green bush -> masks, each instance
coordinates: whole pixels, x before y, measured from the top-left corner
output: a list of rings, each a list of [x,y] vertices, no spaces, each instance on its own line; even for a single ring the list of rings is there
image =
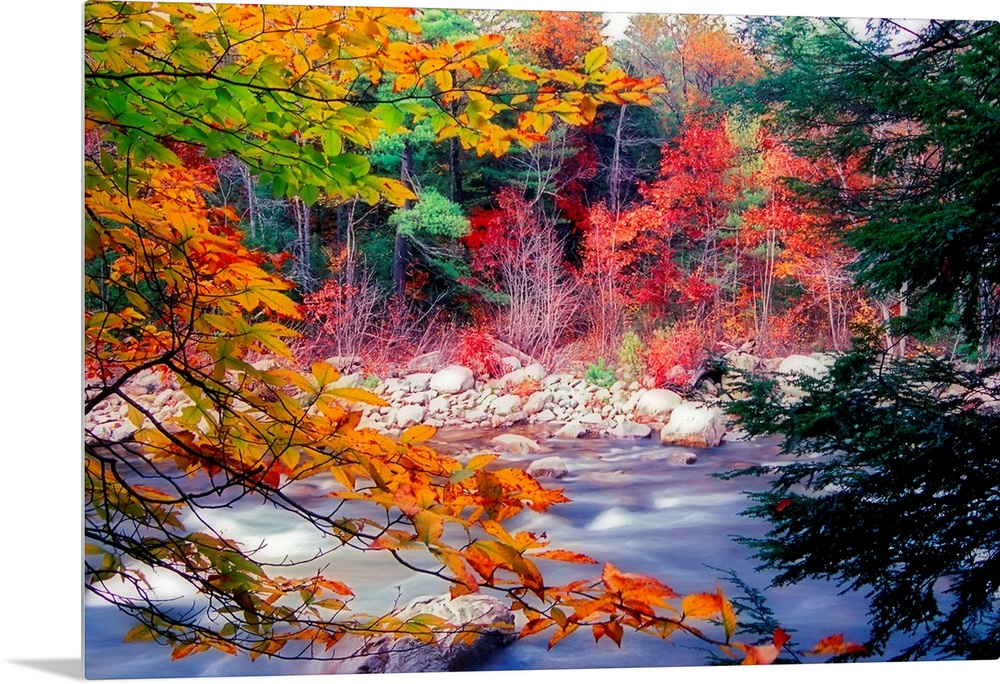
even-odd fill
[[[597,363],[589,366],[585,376],[587,381],[600,387],[606,388],[611,386],[616,380],[615,374],[611,368],[606,365],[604,359],[600,358]]]
[[[618,353],[619,367],[624,377],[635,380],[645,374],[645,346],[637,333],[631,330],[623,334]]]

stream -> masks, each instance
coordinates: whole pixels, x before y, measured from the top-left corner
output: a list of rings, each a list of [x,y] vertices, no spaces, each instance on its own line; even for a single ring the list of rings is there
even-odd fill
[[[771,576],[755,572],[751,551],[732,540],[733,535],[758,536],[767,529],[762,522],[738,516],[749,503],[743,491],[765,485],[753,477],[727,482],[710,475],[734,468],[782,461],[774,440],[724,444],[711,450],[682,449],[660,445],[658,439],[619,440],[603,439],[539,440],[567,463],[570,475],[560,481],[542,480],[548,486],[562,487],[571,501],[541,514],[526,510],[504,524],[511,532],[523,529],[546,533],[551,549],[566,549],[588,554],[600,563],[611,562],[621,571],[655,576],[680,594],[715,591],[717,583],[730,598],[740,593],[717,569],[735,571],[742,580],[759,591],[766,589]],[[322,671],[317,663],[258,659],[203,653],[171,663],[169,648],[148,643],[123,643],[121,638],[132,625],[127,618],[88,594],[85,605],[85,662],[87,678],[120,678],[311,674]],[[706,652],[692,639],[677,634],[669,641],[626,630],[620,650],[609,638],[595,644],[589,629],[582,629],[548,650],[549,631],[513,643],[476,668],[484,670],[689,666],[706,664]],[[769,606],[800,648],[809,649],[821,638],[841,631],[849,641],[864,641],[868,634],[865,597],[854,593],[839,595],[835,584],[816,581],[764,592]],[[410,572],[378,553],[379,564],[351,549],[342,549],[326,560],[329,575],[352,586],[358,597],[350,606],[358,612],[382,613],[397,600],[401,604],[421,595],[447,593],[440,580]],[[242,501],[236,507],[212,511],[210,522],[230,538],[267,542],[262,556],[275,560],[289,554],[303,559],[330,542],[269,505]],[[443,453],[468,453],[488,449],[488,441],[495,433],[441,430],[432,445]],[[600,575],[601,566],[546,562],[540,567],[549,585]],[[322,479],[296,485],[295,497],[321,497]],[[183,589],[166,579],[151,580],[162,598],[177,597]],[[696,452],[698,461],[689,465],[673,465],[666,456],[680,450]],[[540,455],[503,454],[498,462],[525,467]]]

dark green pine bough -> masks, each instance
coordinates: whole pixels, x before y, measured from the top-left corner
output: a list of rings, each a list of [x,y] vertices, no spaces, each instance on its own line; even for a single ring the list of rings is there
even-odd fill
[[[855,264],[859,286],[873,297],[895,297],[906,304],[886,330],[860,330],[852,350],[838,358],[827,377],[797,379],[806,398],[789,403],[774,378],[746,377],[747,397],[729,405],[751,434],[781,434],[783,452],[798,456],[790,465],[739,470],[723,476],[757,475],[770,478],[769,490],[750,495],[755,504],[744,513],[772,524],[764,539],[742,539],[783,586],[809,578],[833,579],[847,591],[863,591],[870,600],[870,653],[898,659],[938,658],[997,659],[1000,653],[1000,353],[1000,29],[995,22],[930,22],[917,32],[885,21],[863,40],[841,21],[760,20],[750,22],[746,36],[780,56],[775,71],[758,92],[770,98],[783,122],[811,155],[835,161],[856,160],[876,183],[862,190],[830,185],[803,187],[843,220],[844,239],[860,253]],[[899,340],[952,339],[963,360],[899,353]],[[889,40],[895,31],[906,43]]]

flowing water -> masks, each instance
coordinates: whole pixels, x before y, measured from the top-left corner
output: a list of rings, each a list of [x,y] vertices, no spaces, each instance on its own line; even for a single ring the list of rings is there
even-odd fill
[[[696,450],[696,464],[673,465],[667,456],[681,449],[659,445],[658,440],[548,440],[542,442],[567,463],[570,475],[556,483],[572,501],[543,514],[527,511],[504,524],[512,531],[523,529],[546,533],[551,548],[569,549],[615,565],[620,571],[653,575],[681,594],[715,590],[717,583],[731,597],[740,593],[713,568],[735,571],[745,583],[765,590],[771,576],[755,572],[750,550],[736,543],[731,537],[760,535],[767,529],[761,522],[739,516],[749,503],[743,491],[764,486],[754,478],[726,481],[710,476],[733,468],[782,461],[774,442],[726,443],[715,449]],[[131,624],[113,609],[89,599],[85,609],[85,659],[88,678],[178,677],[308,673],[318,672],[317,664],[247,659],[206,653],[170,663],[170,649],[152,644],[124,644],[121,638]],[[589,630],[580,630],[547,651],[549,632],[519,640],[479,666],[485,670],[622,667],[657,667],[705,664],[706,654],[695,641],[678,636],[669,641],[626,631],[620,650],[607,638],[596,645]],[[862,641],[868,636],[864,597],[854,594],[839,595],[837,586],[824,582],[807,582],[791,587],[766,590],[768,605],[801,648],[809,648],[825,635],[842,632],[851,641]],[[446,593],[441,581],[409,572],[383,554],[362,554],[344,548],[314,566],[326,566],[329,575],[349,584],[359,597],[351,606],[359,612],[381,613],[398,600],[401,604],[419,595]],[[252,542],[266,540],[265,556],[276,561],[287,555],[306,558],[330,541],[269,506],[242,502],[233,508],[216,510],[209,521],[227,536]],[[487,447],[490,434],[442,430],[434,446],[444,453],[468,452]],[[601,566],[545,562],[541,568],[548,585],[599,575]],[[322,481],[300,485],[296,497],[321,497]],[[160,579],[157,595],[166,598],[179,595],[183,589]],[[538,456],[510,454],[502,457],[507,464],[525,467]]]

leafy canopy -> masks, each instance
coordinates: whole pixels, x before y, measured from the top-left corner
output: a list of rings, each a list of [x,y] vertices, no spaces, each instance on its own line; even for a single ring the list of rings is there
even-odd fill
[[[567,500],[560,490],[545,488],[521,469],[500,467],[491,453],[461,463],[426,446],[436,429],[413,425],[396,440],[360,427],[360,405],[385,405],[366,389],[338,387],[339,371],[325,362],[297,367],[288,344],[300,312],[266,258],[244,247],[232,210],[205,202],[214,181],[182,160],[188,145],[210,156],[232,154],[254,168],[277,192],[312,202],[320,193],[401,202],[411,196],[398,182],[369,175],[363,150],[377,134],[400,132],[405,118],[430,119],[440,139],[453,135],[481,153],[502,154],[512,143],[531,144],[547,131],[554,116],[575,123],[590,121],[597,102],[645,101],[647,84],[609,68],[603,48],[588,54],[583,73],[545,71],[511,63],[497,35],[432,45],[391,38],[419,30],[410,10],[223,5],[88,3],[85,8],[86,258],[102,266],[101,280],[88,271],[85,322],[85,589],[136,619],[124,640],[170,644],[174,660],[212,649],[235,655],[329,659],[348,657],[336,648],[344,637],[412,636],[427,644],[449,630],[471,642],[476,634],[430,616],[364,615],[350,609],[354,592],[343,579],[318,568],[343,547],[390,557],[413,571],[441,578],[454,596],[492,588],[527,618],[522,636],[553,628],[550,646],[581,627],[619,643],[625,626],[666,637],[679,630],[755,662],[772,662],[788,639],[779,628],[768,647],[733,642],[737,622],[731,604],[720,592],[682,597],[657,580],[604,566],[599,578],[548,586],[540,570],[549,562],[595,563],[584,555],[548,547],[544,536],[526,530],[510,535],[501,524],[526,508],[539,512]],[[275,562],[211,526],[210,512],[247,497],[302,519],[329,542],[313,556]],[[526,84],[508,103],[488,84],[503,75]],[[166,602],[157,596],[158,578],[171,577],[187,589]],[[326,492],[321,505],[296,495],[307,480]],[[374,101],[368,87],[392,81],[392,98]],[[721,637],[708,636],[697,623],[721,624]],[[415,90],[430,79],[438,86],[432,97]],[[522,116],[505,118],[516,105],[524,105]],[[280,363],[255,363],[263,355]]]

